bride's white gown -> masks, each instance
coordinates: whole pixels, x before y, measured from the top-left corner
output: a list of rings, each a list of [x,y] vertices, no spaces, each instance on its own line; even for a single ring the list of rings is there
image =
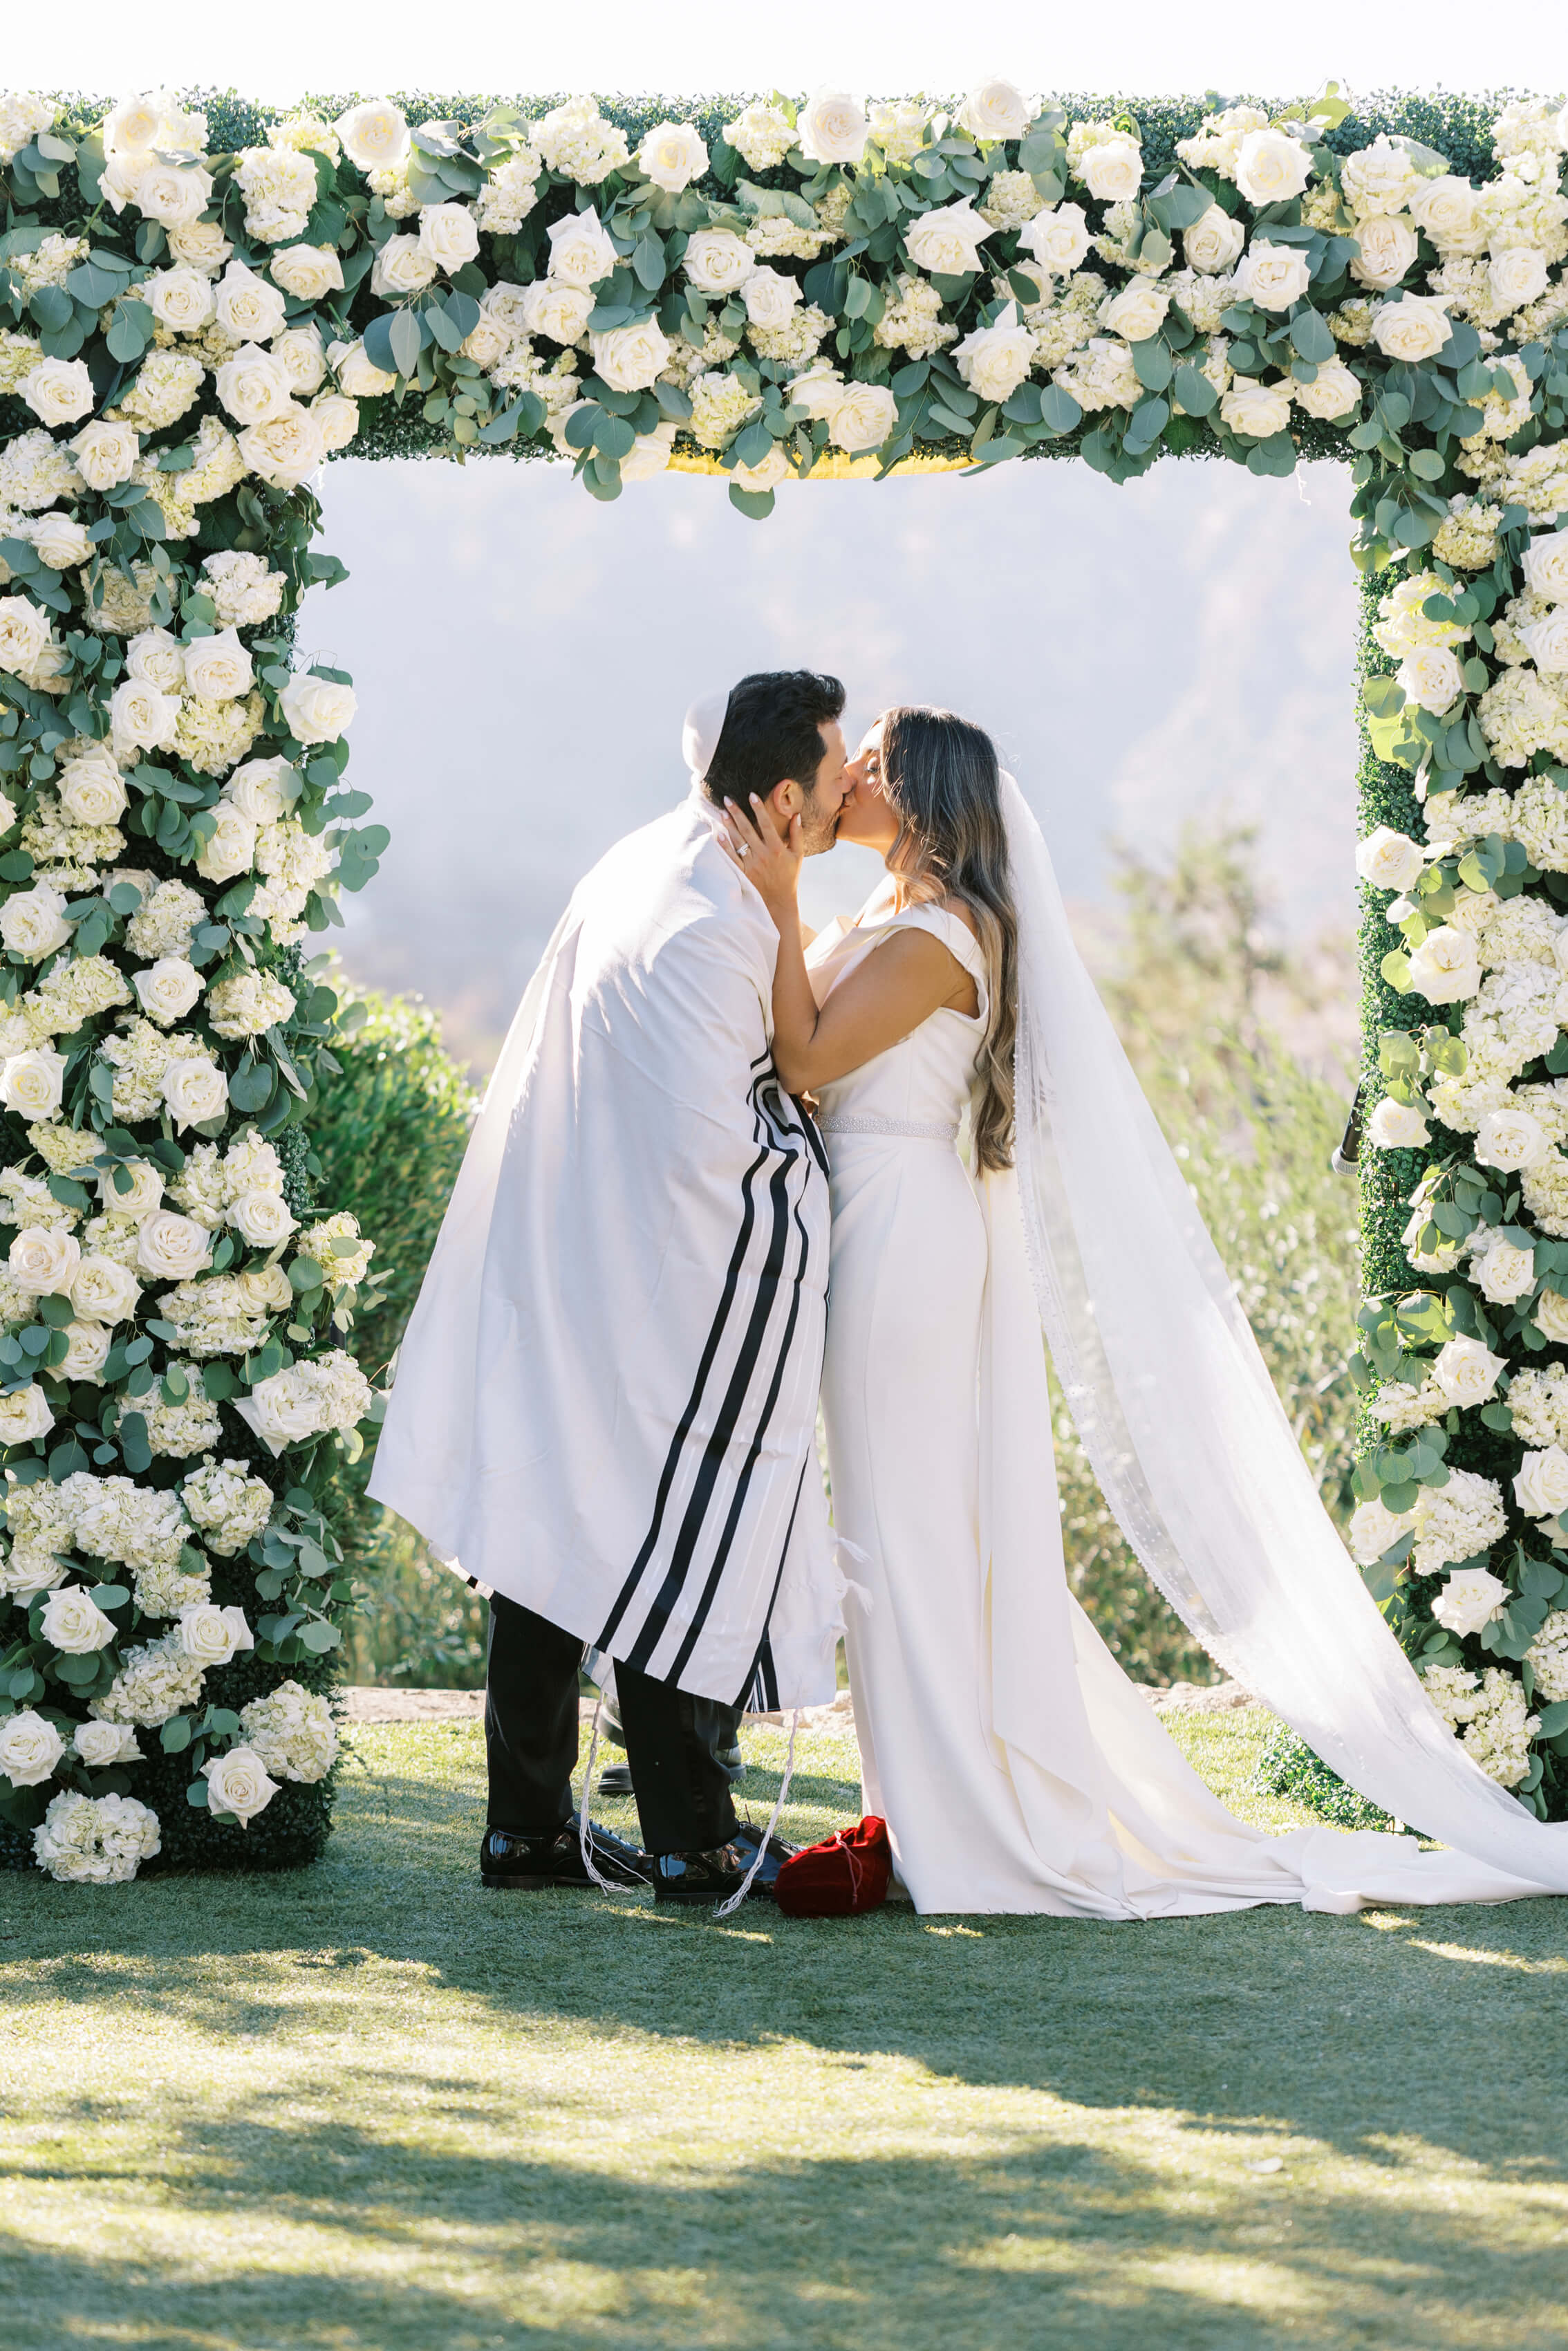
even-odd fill
[[[886,1818],[901,1880],[921,1912],[1026,1912],[1126,1919],[1221,1910],[1270,1901],[1348,1911],[1365,1902],[1486,1901],[1527,1890],[1484,1864],[1453,1853],[1423,1855],[1412,1839],[1312,1828],[1270,1837],[1231,1816],[1188,1765],[1068,1591],[1063,1564],[1044,1352],[1026,1271],[1015,1178],[971,1180],[956,1145],[986,1019],[984,956],[965,925],[938,908],[896,911],[888,882],[851,925],[834,923],[808,954],[818,1001],[898,925],[934,932],[972,974],[982,995],[979,1019],[940,1009],[899,1044],[819,1094],[831,1174],[832,1252],[823,1395],[836,1529],[865,1556],[852,1567],[871,1604],[847,1608],[847,1643],[866,1809]]]

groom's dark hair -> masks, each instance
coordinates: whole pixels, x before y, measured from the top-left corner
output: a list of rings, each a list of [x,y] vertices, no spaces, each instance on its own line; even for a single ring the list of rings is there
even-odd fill
[[[786,778],[810,789],[824,754],[820,727],[841,717],[846,697],[844,685],[832,676],[800,670],[748,674],[731,690],[720,737],[706,773],[705,789],[712,801],[745,800],[751,792],[763,798]]]

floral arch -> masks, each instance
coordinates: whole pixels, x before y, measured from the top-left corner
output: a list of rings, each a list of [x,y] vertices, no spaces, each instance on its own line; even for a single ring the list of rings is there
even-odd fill
[[[347,769],[351,681],[295,662],[292,619],[308,585],[339,580],[308,480],[333,453],[561,455],[596,498],[671,466],[721,471],[748,516],[800,477],[1072,455],[1121,482],[1168,454],[1221,456],[1270,475],[1322,454],[1349,463],[1364,586],[1365,1304],[1359,1356],[1366,1429],[1352,1547],[1437,1700],[1483,1765],[1540,1815],[1568,1815],[1568,219],[1562,102],[1399,99],[1355,111],[1333,91],[1301,107],[1035,99],[998,80],[948,108],[820,92],[807,101],[332,101],[281,120],[236,100],[0,99],[0,1435],[6,1475],[0,1584],[0,1858],[69,1878],[129,1879],[146,1857],[234,1867],[308,1859],[326,1833],[335,1738],[327,1694],[351,1587],[331,1526],[331,1484],[373,1434],[376,1397],[349,1343],[374,1247],[317,1188],[308,1116],[339,1008],[309,952],[386,846]]]

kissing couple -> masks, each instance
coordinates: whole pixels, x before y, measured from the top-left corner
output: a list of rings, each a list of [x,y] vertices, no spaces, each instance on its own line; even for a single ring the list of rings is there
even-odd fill
[[[1568,1892],[1568,1829],[1541,1823],[1477,1767],[1434,1709],[1329,1520],[1228,1277],[1078,956],[1039,825],[981,727],[933,707],[885,710],[849,756],[838,680],[793,671],[754,674],[687,713],[685,800],[613,846],[579,885],[524,996],[486,1097],[402,1351],[370,1489],[489,1595],[486,1886],[652,1885],[657,1900],[733,1904],[778,1873],[768,1837],[737,1824],[724,1761],[744,1707],[790,1709],[831,1700],[844,1636],[867,1811],[885,1818],[899,1879],[919,1912],[1045,1914],[1124,1921],[1290,1901],[1328,1911]],[[1430,1839],[1313,1827],[1270,1836],[1233,1817],[1192,1771],[1069,1590],[1054,1471],[1047,1351],[1107,1501],[1145,1569],[1217,1662],[1271,1706],[1351,1785]],[[580,1668],[590,1650],[612,1661],[643,1849],[572,1815]],[[842,840],[879,850],[887,873],[856,918],[811,937],[796,905],[801,862]],[[832,1523],[815,1451],[819,1408],[827,1432]]]

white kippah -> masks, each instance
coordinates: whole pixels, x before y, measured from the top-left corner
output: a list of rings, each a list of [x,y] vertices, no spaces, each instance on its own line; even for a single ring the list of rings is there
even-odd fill
[[[706,694],[692,703],[685,715],[683,732],[683,755],[695,782],[704,781],[721,737],[730,698],[727,689]]]

